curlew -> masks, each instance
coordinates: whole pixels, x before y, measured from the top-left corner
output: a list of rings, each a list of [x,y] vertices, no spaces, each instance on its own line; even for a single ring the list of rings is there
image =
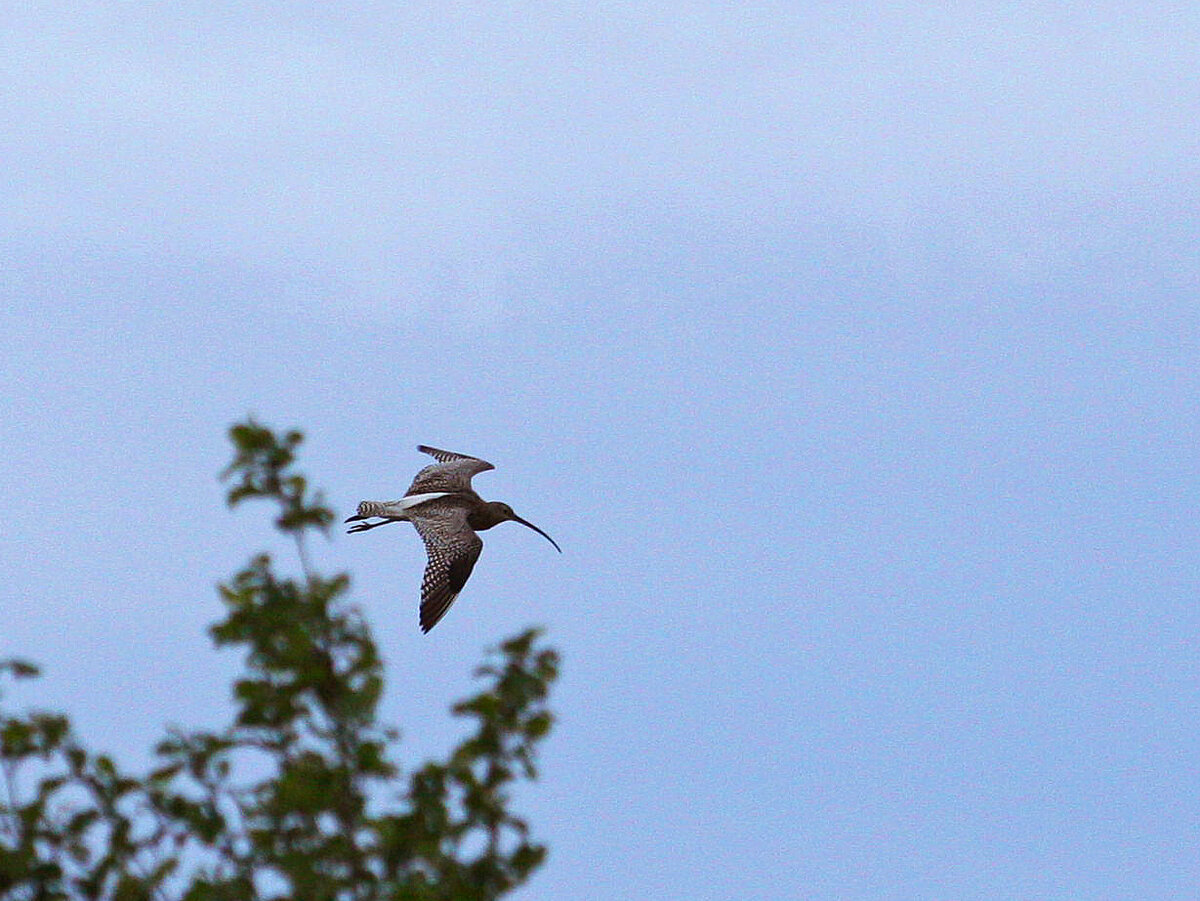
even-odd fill
[[[357,513],[344,521],[357,523],[349,529],[350,533],[364,531],[394,522],[407,521],[412,523],[424,541],[428,557],[421,588],[420,627],[426,634],[442,618],[462,590],[482,550],[483,542],[477,533],[507,521],[517,522],[541,534],[561,553],[561,549],[547,533],[515,514],[509,505],[496,501],[484,501],[471,487],[471,477],[495,468],[492,464],[477,458],[421,445],[418,449],[439,461],[420,470],[402,499],[388,502],[364,501],[358,505]]]

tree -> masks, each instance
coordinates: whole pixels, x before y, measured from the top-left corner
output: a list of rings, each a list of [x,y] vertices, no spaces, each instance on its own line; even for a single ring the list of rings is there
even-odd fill
[[[530,841],[526,824],[511,812],[509,790],[516,780],[536,778],[535,750],[552,725],[546,697],[559,665],[556,652],[542,646],[534,629],[499,644],[476,672],[486,687],[451,710],[472,723],[470,734],[441,761],[430,761],[404,775],[391,759],[399,734],[377,723],[376,708],[385,684],[383,668],[362,613],[345,601],[350,579],[344,572],[326,578],[310,570],[305,549],[307,535],[327,530],[334,516],[294,466],[301,432],[277,434],[251,420],[230,429],[236,455],[222,478],[230,480],[229,506],[259,497],[278,505],[277,528],[295,540],[302,570],[299,580],[279,576],[269,555],[260,553],[219,589],[226,616],[210,629],[215,646],[242,649],[244,669],[233,685],[235,715],[220,732],[170,730],[155,748],[157,765],[143,777],[123,773],[111,757],[86,749],[60,713],[0,714],[0,899],[179,899],[201,901],[281,898],[482,901],[499,897],[524,881],[545,858],[545,847]],[[0,677],[23,679],[38,675],[30,662],[0,661]]]

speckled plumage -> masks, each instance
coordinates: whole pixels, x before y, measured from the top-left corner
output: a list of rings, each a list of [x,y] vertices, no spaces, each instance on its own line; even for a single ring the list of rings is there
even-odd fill
[[[476,474],[494,469],[493,465],[481,459],[421,445],[417,450],[432,455],[438,462],[420,469],[402,500],[387,502],[365,501],[359,504],[357,514],[345,521],[358,523],[349,532],[363,531],[397,521],[410,521],[424,540],[428,558],[421,588],[420,625],[423,632],[428,632],[443,617],[466,583],[482,550],[483,542],[475,530],[485,530],[504,521],[516,521],[540,533],[558,547],[546,533],[517,516],[505,503],[483,501],[471,486],[471,478]],[[362,522],[378,517],[380,522]]]
[[[467,523],[468,508],[457,498],[444,498],[424,503],[413,510],[409,518],[424,541],[428,559],[421,586],[420,625],[426,633],[441,619],[462,590],[483,548],[483,541]]]
[[[494,465],[481,459],[441,450],[420,444],[417,449],[434,457],[438,462],[422,468],[414,478],[405,496],[442,491],[468,492],[478,498],[472,488],[471,480],[474,475],[494,469]]]

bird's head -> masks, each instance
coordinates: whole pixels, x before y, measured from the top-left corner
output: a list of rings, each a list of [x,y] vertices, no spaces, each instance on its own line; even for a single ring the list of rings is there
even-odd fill
[[[486,505],[495,521],[491,525],[506,521],[513,521],[521,524],[535,531],[544,537],[561,553],[561,549],[553,539],[541,529],[517,515],[507,503],[495,501]]]

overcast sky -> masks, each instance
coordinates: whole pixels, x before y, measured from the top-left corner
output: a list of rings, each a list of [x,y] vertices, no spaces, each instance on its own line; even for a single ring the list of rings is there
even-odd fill
[[[388,664],[385,717],[402,728],[407,762],[442,752],[459,732],[448,716],[483,648],[536,623],[565,657],[541,782],[518,797],[551,858],[516,899],[1178,899],[1200,884],[1197,405],[1200,388],[1200,6],[1193,4],[696,4],[304,4],[7,3],[0,21],[0,452],[1,655],[39,659],[47,673],[15,699],[71,712],[84,739],[139,767],[166,722],[213,727],[226,715],[234,655],[213,652],[203,630],[222,613],[213,586],[262,546],[292,560],[261,509],[228,514],[216,476],[229,457],[225,428],[246,414],[309,434],[302,464],[338,512],[403,493],[428,442],[495,462],[475,486],[551,533],[566,553],[516,525],[493,529],[467,590],[429,637],[416,628],[423,549],[410,527],[335,538],[314,551],[325,570],[349,569]]]

